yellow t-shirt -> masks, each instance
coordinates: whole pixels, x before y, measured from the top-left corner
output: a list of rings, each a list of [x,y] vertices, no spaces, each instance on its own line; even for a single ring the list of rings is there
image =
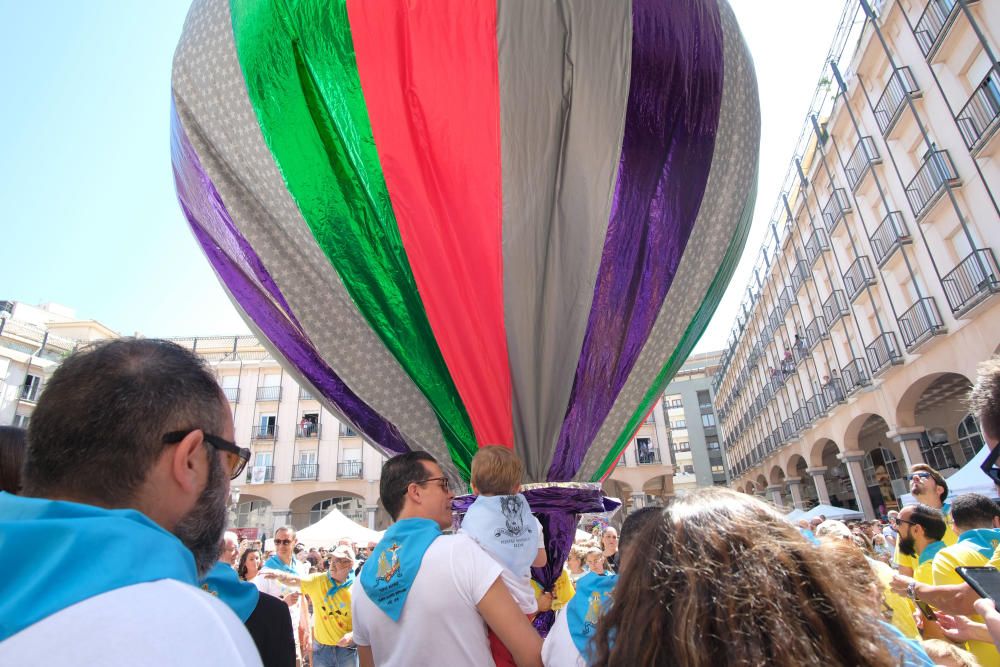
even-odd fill
[[[954,568],[961,566],[972,567],[984,566],[990,564],[990,559],[984,555],[968,541],[960,539],[958,543],[941,550],[933,559],[933,582],[934,586],[961,584],[965,582]],[[992,643],[971,641],[966,643],[969,651],[975,655],[982,667],[1000,667],[1000,653]],[[984,620],[977,615],[971,615],[970,619],[980,623]]]
[[[946,532],[942,539],[945,544],[949,546],[954,545],[957,541],[957,535],[954,531],[953,526],[953,522],[951,518],[949,505],[945,505],[943,510],[946,526]],[[894,562],[901,567],[908,567],[915,571],[917,566],[917,558],[902,554],[899,549],[899,538],[897,534],[896,548],[894,555]]]
[[[887,564],[878,560],[869,559],[869,563],[873,570],[881,586],[885,602],[892,611],[892,624],[908,638],[920,640],[920,636],[913,615],[913,605],[908,598],[895,593],[891,588],[890,584],[893,578],[894,570]]]
[[[575,588],[567,570],[563,569],[553,588],[552,610],[557,611],[563,608],[575,594]],[[531,581],[535,592],[536,599],[541,595],[542,591],[541,586],[534,580]]]
[[[323,572],[301,578],[301,591],[311,599],[313,607],[314,631],[316,641],[324,645],[335,646],[345,634],[352,631],[351,600],[350,586],[341,587],[331,596],[327,595],[333,584],[327,572]]]

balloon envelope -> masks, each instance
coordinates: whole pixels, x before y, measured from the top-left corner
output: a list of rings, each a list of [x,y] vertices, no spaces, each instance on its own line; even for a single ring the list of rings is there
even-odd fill
[[[479,445],[511,445],[524,460],[529,481],[597,481],[607,474],[710,320],[742,251],[754,203],[760,116],[752,64],[730,7],[722,0],[637,0],[604,4],[587,0],[441,0],[425,3],[390,0],[195,0],[174,60],[172,152],[178,195],[190,226],[238,309],[288,370],[332,411],[389,455],[416,449],[431,451],[453,476],[468,477],[470,461]]]

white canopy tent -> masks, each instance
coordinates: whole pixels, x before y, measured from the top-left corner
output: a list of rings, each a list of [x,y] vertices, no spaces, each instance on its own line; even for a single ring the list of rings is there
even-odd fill
[[[863,519],[864,515],[860,511],[821,504],[813,508],[800,517],[809,520],[816,518],[822,515],[829,519],[845,520],[856,519]]]
[[[952,498],[969,493],[976,493],[992,498],[1000,497],[992,480],[979,468],[988,455],[990,448],[983,446],[980,451],[961,468],[945,480],[948,486],[948,497]],[[909,493],[900,496],[901,506],[917,504],[916,499]]]
[[[784,518],[788,521],[794,523],[801,519],[805,518],[806,511],[796,508],[786,514]]]
[[[346,538],[351,540],[352,544],[357,543],[379,542],[383,533],[364,527],[352,520],[336,509],[333,509],[319,521],[297,532],[297,538],[299,542],[310,547],[325,547],[330,548],[336,546],[339,540]]]

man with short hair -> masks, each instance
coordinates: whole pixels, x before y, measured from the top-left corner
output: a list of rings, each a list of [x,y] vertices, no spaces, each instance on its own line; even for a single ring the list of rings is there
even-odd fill
[[[959,566],[974,567],[987,565],[1000,542],[1000,509],[991,499],[979,494],[966,494],[956,498],[951,505],[951,511],[958,540],[955,544],[940,551],[933,560],[933,583],[937,586],[962,584],[965,580],[955,571]],[[979,640],[968,641],[967,647],[976,657],[983,667],[1000,667],[1000,655],[988,636]],[[983,620],[981,616],[971,614],[970,619],[980,624]]]
[[[295,630],[294,634],[297,654],[301,657],[303,633],[309,632],[308,612],[301,603],[300,594],[297,586],[290,586],[272,577],[260,575],[276,572],[298,577],[308,573],[308,563],[303,564],[294,557],[294,550],[298,546],[295,528],[287,524],[277,529],[274,535],[275,553],[264,562],[259,574],[252,582],[262,592],[283,600],[288,606],[292,626]]]
[[[380,499],[395,522],[371,553],[351,594],[354,637],[362,667],[378,664],[387,667],[414,665],[492,665],[486,630],[487,624],[507,647],[518,665],[540,665],[541,639],[519,609],[501,579],[502,567],[466,534],[442,535],[441,530],[451,526],[452,518],[450,483],[435,459],[427,452],[415,451],[393,457],[383,465],[380,483]]]
[[[233,531],[226,531],[223,536],[223,543],[220,555],[219,560],[226,563],[232,567],[235,567],[238,556],[239,545],[238,544],[238,537]]]
[[[882,528],[882,534],[886,542],[887,547],[891,550],[895,551],[897,541],[898,531],[896,521],[898,514],[898,510],[890,510],[887,514],[888,524]]]
[[[907,506],[902,509],[897,517],[899,528],[898,548],[900,553],[910,558],[916,565],[913,578],[915,582],[933,585],[933,561],[935,556],[947,546],[942,540],[947,529],[943,513],[938,509],[922,504]],[[919,625],[925,638],[942,638],[937,624],[921,613],[922,621]],[[915,589],[912,585],[906,592],[909,598],[916,603],[920,598],[915,594]]]
[[[942,539],[947,546],[956,543],[957,537],[951,527],[950,506],[946,501],[948,494],[948,486],[942,475],[936,470],[925,464],[921,463],[912,465],[908,477],[910,484],[910,492],[919,503],[940,511],[945,521],[946,530]],[[898,539],[893,561],[899,566],[899,573],[905,576],[913,576],[917,568],[916,558],[909,556],[899,548]]]
[[[24,466],[24,497],[0,494],[0,664],[22,666],[59,664],[142,665],[260,665],[258,653],[241,622],[228,607],[198,588],[198,581],[217,561],[229,503],[229,480],[241,474],[250,453],[234,445],[231,410],[212,373],[196,355],[166,340],[118,339],[94,344],[69,356],[54,373],[33,412]],[[155,631],[151,630],[151,610],[155,610]]]

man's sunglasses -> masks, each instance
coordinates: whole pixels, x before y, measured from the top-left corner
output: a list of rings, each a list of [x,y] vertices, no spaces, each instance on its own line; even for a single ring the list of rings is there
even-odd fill
[[[926,479],[932,477],[931,473],[922,471],[907,475],[906,478],[909,481],[913,481],[911,480],[915,478]]]
[[[450,491],[450,482],[447,477],[432,477],[434,478],[429,478],[416,483],[419,485],[423,485],[432,482],[439,482],[442,489],[447,492]]]
[[[994,483],[996,485],[1000,486],[1000,469],[996,468],[995,466],[1000,455],[1000,443],[998,446],[994,447],[981,465],[981,469]]]
[[[230,479],[236,479],[244,470],[250,458],[251,452],[248,448],[241,448],[235,443],[203,431],[203,439],[215,448],[225,453],[229,465]],[[186,431],[176,431],[165,434],[162,440],[163,444],[175,444],[179,443],[197,428]]]
[[[274,541],[275,545],[289,545],[293,544],[294,540],[290,539],[275,539]]]

